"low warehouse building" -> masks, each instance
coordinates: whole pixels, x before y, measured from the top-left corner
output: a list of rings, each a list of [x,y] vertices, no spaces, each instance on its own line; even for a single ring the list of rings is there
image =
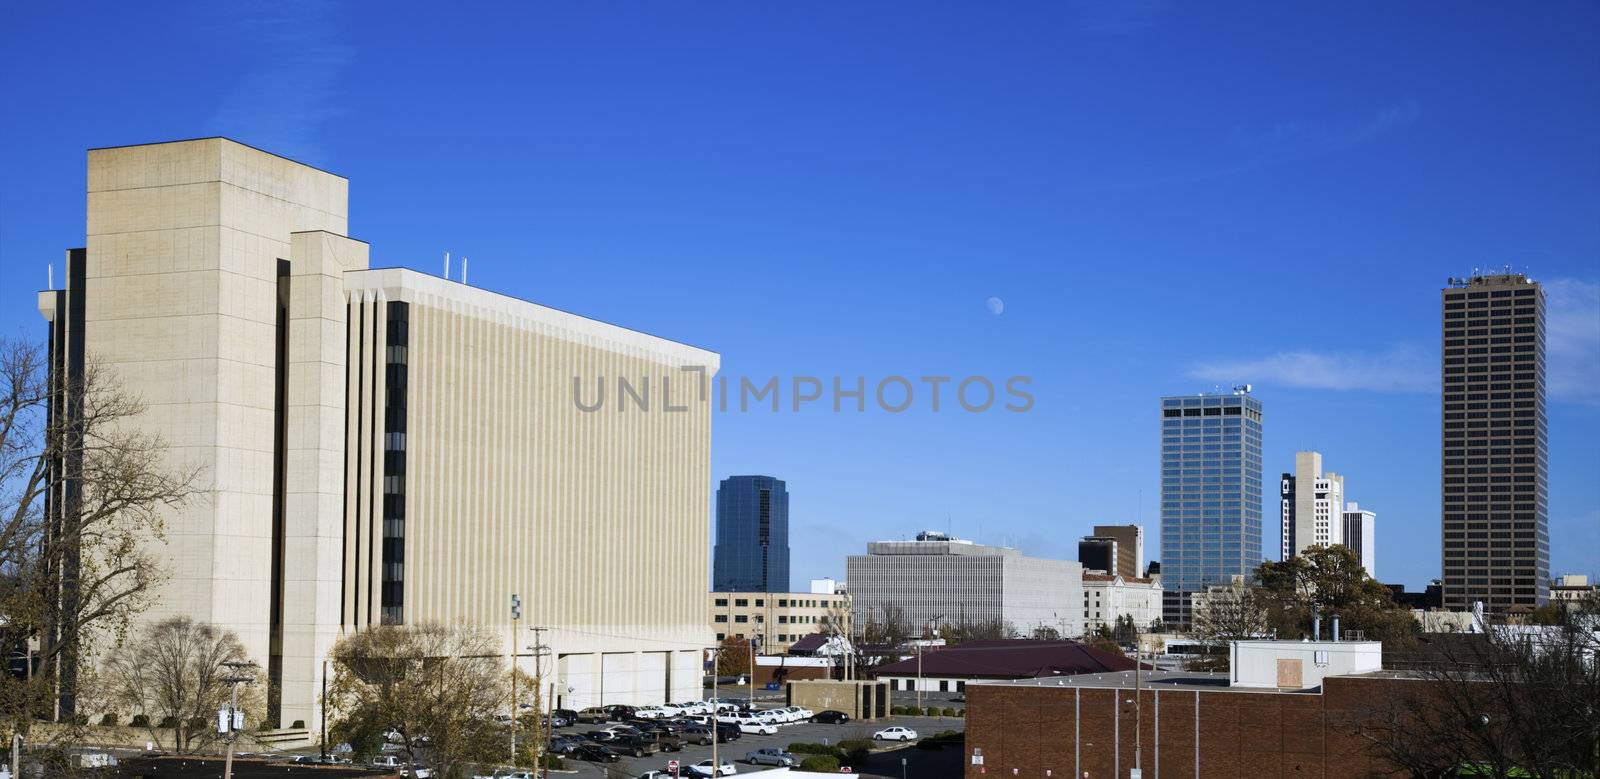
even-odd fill
[[[1133,670],[1134,660],[1072,641],[1050,641],[998,639],[966,642],[955,646],[924,651],[920,658],[914,657],[879,667],[874,671],[877,679],[888,682],[891,690],[921,690],[925,692],[963,692],[969,682],[1032,679]]]

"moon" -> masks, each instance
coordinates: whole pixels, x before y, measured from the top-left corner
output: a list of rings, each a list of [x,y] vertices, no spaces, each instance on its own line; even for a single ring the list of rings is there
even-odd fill
[[[991,315],[998,316],[1003,313],[1005,306],[1004,301],[998,297],[989,297],[985,304],[988,310]]]

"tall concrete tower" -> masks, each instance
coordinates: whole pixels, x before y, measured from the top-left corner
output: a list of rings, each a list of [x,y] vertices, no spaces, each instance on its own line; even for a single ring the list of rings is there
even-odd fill
[[[1541,286],[1523,275],[1509,273],[1454,279],[1442,292],[1442,579],[1444,608],[1464,611],[1480,600],[1489,612],[1502,612],[1515,605],[1535,607],[1548,599],[1549,547],[1547,520],[1548,439],[1545,394],[1545,298]]]

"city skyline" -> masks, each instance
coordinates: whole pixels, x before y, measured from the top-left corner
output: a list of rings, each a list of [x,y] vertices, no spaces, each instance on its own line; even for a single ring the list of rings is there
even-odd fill
[[[69,236],[82,233],[84,149],[222,133],[350,177],[352,238],[372,241],[372,263],[438,274],[441,251],[469,256],[473,283],[719,351],[727,375],[1032,375],[1035,406],[1025,414],[910,411],[717,413],[712,425],[712,474],[780,473],[808,497],[792,520],[794,580],[843,575],[841,550],[932,528],[1065,561],[1094,524],[1137,523],[1158,532],[1152,399],[1251,382],[1274,418],[1263,440],[1264,477],[1307,448],[1361,478],[1359,501],[1378,510],[1383,580],[1419,589],[1440,570],[1438,292],[1447,278],[1509,263],[1544,283],[1549,301],[1550,573],[1600,574],[1600,366],[1600,237],[1594,230],[1600,113],[1585,84],[1600,83],[1583,34],[1597,23],[1593,7],[1393,9],[1380,30],[1362,8],[1318,9],[1312,26],[1288,8],[1204,17],[1181,7],[1108,18],[1102,10],[1028,8],[1007,16],[855,9],[838,17],[774,9],[644,10],[628,25],[587,9],[520,11],[506,18],[456,18],[442,29],[408,9],[370,19],[311,2],[292,23],[265,10],[241,20],[183,8],[157,18],[117,8],[87,19],[41,7],[2,31],[6,71],[31,75],[0,86],[12,115],[49,118],[0,127],[0,297],[0,333],[44,339],[32,302]],[[435,30],[447,41],[471,39],[481,59],[413,56]],[[873,29],[902,31],[894,57],[884,56]],[[51,42],[80,40],[84,56],[63,63]],[[1359,32],[1370,51],[1353,58],[1342,43]],[[1309,322],[1307,311],[1359,313]]]

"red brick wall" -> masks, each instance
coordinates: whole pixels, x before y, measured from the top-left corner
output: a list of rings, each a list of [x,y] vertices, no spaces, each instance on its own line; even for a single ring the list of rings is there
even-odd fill
[[[1329,679],[1324,694],[1279,694],[1167,688],[1143,691],[1142,764],[1145,776],[1183,779],[1195,777],[1195,710],[1197,697],[1200,709],[1200,777],[1362,777],[1391,775],[1385,765],[1366,754],[1364,742],[1344,725],[1367,712],[1374,701],[1396,692],[1390,685],[1415,683],[1380,679]],[[1124,777],[1133,765],[1136,719],[1133,690],[973,685],[968,688],[966,779],[1021,777]],[[973,747],[983,750],[984,766],[970,764]],[[1081,725],[1075,718],[1076,707],[1081,707]],[[1160,753],[1156,752],[1158,726]]]

